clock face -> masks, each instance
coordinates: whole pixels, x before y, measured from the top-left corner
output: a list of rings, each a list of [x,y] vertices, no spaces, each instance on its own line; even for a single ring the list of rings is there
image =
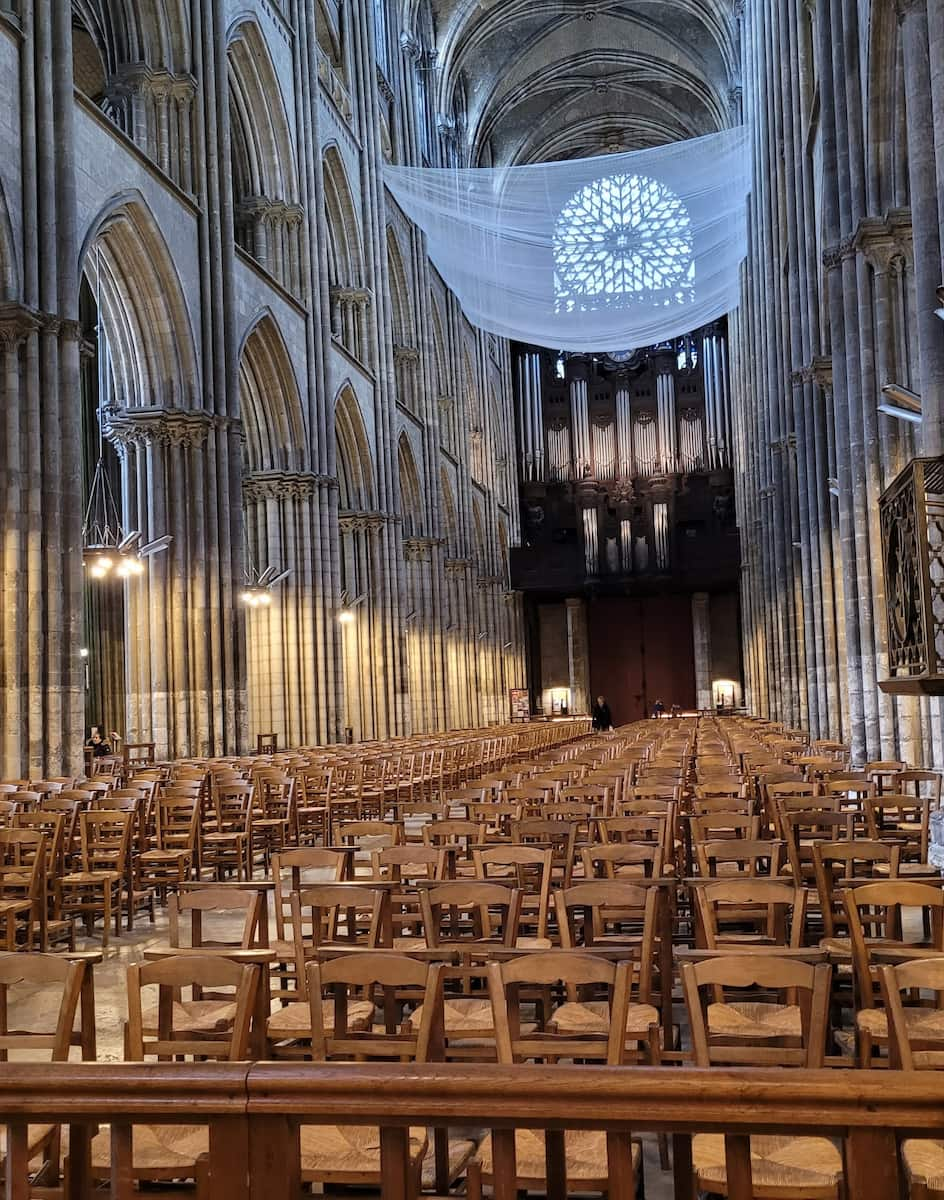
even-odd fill
[[[630,350],[618,351],[610,352],[608,356],[612,361],[619,363],[627,362],[633,355],[634,351]]]

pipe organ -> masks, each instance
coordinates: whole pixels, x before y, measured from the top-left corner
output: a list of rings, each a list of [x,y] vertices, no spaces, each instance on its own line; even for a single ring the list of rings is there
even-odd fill
[[[730,464],[731,419],[725,322],[720,322],[690,335],[634,352],[608,355],[567,354],[521,346],[516,349],[517,431],[523,511],[523,548],[573,546],[573,560],[587,581],[671,574],[678,555],[691,557],[695,542],[720,533],[733,534],[733,497]]]

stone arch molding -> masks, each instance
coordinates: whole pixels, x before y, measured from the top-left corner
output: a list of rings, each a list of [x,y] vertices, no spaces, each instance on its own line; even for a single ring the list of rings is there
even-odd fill
[[[200,407],[201,387],[193,330],[177,270],[156,221],[141,193],[133,191],[112,198],[92,223],[84,241],[79,264],[93,292],[100,297],[101,319],[106,336],[111,395],[104,400],[107,409],[149,408],[186,409]]]
[[[367,433],[356,395],[350,383],[346,381],[339,390],[334,403],[334,420],[337,451],[337,470],[339,482],[339,504],[342,511],[355,512],[367,512],[373,510],[375,498],[374,465]]]
[[[18,274],[18,267],[12,225],[2,183],[0,180],[0,303],[13,301],[18,298],[20,292]]]
[[[308,437],[297,378],[281,329],[271,310],[267,308],[256,315],[245,334],[239,352],[239,377],[240,411],[245,434],[246,465],[248,472],[273,471],[301,472],[309,469]]]

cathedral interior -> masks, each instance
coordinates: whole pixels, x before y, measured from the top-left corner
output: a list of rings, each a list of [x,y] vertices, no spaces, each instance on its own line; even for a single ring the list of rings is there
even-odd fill
[[[742,710],[850,743],[853,758],[941,762],[939,525],[931,518],[928,580],[903,584],[908,498],[933,486],[910,485],[896,515],[879,500],[906,469],[941,452],[944,367],[941,252],[944,23],[937,0],[793,3],[733,0],[506,0],[498,5],[446,0],[155,0],[4,0],[0,5],[0,251],[4,529],[0,684],[5,776],[51,774],[73,767],[92,724],[171,757],[236,753],[272,731],[282,746],[368,741],[507,721],[511,689],[528,689],[533,716],[583,712],[606,693],[620,722],[647,716],[656,700],[685,711]],[[752,131],[749,233],[738,307],[709,325],[659,343],[590,354],[511,341],[471,325],[384,182],[384,166],[500,167],[578,159],[682,142],[743,123]]]
[[[944,0],[0,0],[0,1180],[6,1200],[421,1200],[944,1200]]]

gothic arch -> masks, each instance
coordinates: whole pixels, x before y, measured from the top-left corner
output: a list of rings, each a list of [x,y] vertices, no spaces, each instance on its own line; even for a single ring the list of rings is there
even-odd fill
[[[121,65],[142,64],[154,70],[163,70],[176,74],[191,72],[189,4],[181,0],[97,0],[72,0],[73,19],[83,27],[97,47],[108,75],[113,75]]]
[[[347,174],[339,152],[335,146],[329,146],[324,156],[324,185],[328,240],[329,282],[333,287],[360,288],[363,282],[363,256],[360,234],[360,227]]]
[[[415,327],[411,297],[406,271],[397,235],[392,226],[387,227],[387,247],[388,271],[392,316],[392,334],[395,345],[411,347],[415,345]]]
[[[94,296],[99,297],[102,324],[107,340],[111,397],[102,397],[103,404],[121,407],[159,406],[193,408],[201,391],[192,327],[177,271],[153,215],[139,193],[130,193],[114,198],[93,223],[84,243],[80,264]]]
[[[308,457],[304,418],[296,376],[281,332],[272,314],[267,311],[258,317],[244,340],[239,359],[240,407],[246,435],[247,467],[252,472],[278,470],[297,471],[305,469]]]
[[[0,182],[0,302],[15,300],[19,294],[17,260],[15,251],[12,227],[3,189],[2,182]]]
[[[398,439],[398,465],[401,513],[403,521],[403,531],[406,536],[415,536],[421,531],[423,520],[423,506],[421,481],[413,450],[408,437],[404,431]]]
[[[869,212],[883,213],[894,207],[905,207],[908,202],[908,156],[905,129],[905,98],[900,27],[894,4],[887,0],[881,0],[873,6],[870,24],[866,144],[868,148],[867,176],[869,191]]]
[[[335,433],[337,449],[337,465],[340,491],[339,496],[339,506],[342,511],[370,511],[374,504],[374,468],[367,434],[356,396],[348,383],[341,388],[335,403]]]
[[[448,471],[443,467],[440,472],[440,478],[442,497],[442,512],[443,532],[447,553],[456,558],[459,552],[458,537],[458,525],[456,504],[452,486]]]
[[[488,561],[484,516],[480,499],[477,495],[473,495],[472,502],[473,529],[474,539],[474,557],[475,565],[479,573],[486,573]]]
[[[228,79],[233,146],[232,163],[234,193],[238,204],[257,197],[292,204],[298,203],[297,173],[289,124],[277,75],[263,35],[255,19],[243,18],[230,29],[227,51]]]

